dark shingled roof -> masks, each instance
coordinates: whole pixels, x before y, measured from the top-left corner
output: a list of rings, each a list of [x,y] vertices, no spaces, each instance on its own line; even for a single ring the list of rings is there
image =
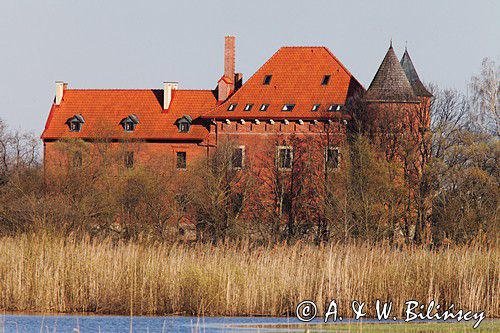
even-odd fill
[[[379,68],[364,97],[366,101],[393,102],[419,102],[413,91],[412,87],[393,49],[391,44]]]
[[[425,87],[422,82],[421,82],[414,66],[407,50],[406,49],[400,63],[414,91],[415,95],[420,96],[431,97],[432,95]]]

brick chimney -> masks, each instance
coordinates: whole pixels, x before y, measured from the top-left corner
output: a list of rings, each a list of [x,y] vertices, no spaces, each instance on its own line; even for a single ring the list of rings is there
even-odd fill
[[[163,109],[166,110],[169,108],[172,100],[172,91],[178,89],[178,82],[164,82],[164,98]]]
[[[233,36],[225,36],[225,40],[224,61],[224,76],[232,80],[234,80],[235,68],[235,37]]]
[[[67,86],[68,84],[62,81],[56,81],[56,90],[55,105],[60,105],[61,102],[63,98],[64,92],[67,88]]]
[[[219,79],[218,84],[218,101],[220,102],[224,101],[234,92],[235,84],[235,36],[225,36],[224,61],[224,75]]]

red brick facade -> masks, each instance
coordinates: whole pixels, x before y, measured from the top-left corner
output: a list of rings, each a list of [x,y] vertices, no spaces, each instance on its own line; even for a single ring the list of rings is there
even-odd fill
[[[235,72],[235,38],[228,36],[225,42],[224,75],[219,79],[217,88],[213,90],[178,90],[176,84],[166,84],[164,90],[88,90],[70,89],[60,83],[42,136],[46,169],[58,169],[67,162],[67,154],[58,142],[70,139],[80,139],[85,142],[108,142],[109,147],[127,147],[123,159],[124,163],[139,163],[150,164],[165,161],[174,161],[185,156],[187,168],[201,157],[205,157],[224,140],[230,140],[244,146],[245,158],[249,160],[258,155],[265,142],[280,140],[285,142],[293,135],[299,137],[321,137],[320,133],[331,133],[329,145],[342,146],[346,138],[347,125],[351,118],[346,111],[346,106],[351,98],[364,93],[364,88],[326,47],[282,47],[247,81],[242,84],[242,75]],[[419,101],[411,101],[410,106],[421,107]]]

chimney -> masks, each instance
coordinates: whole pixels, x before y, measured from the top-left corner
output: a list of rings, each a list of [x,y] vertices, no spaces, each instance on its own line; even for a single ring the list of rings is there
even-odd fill
[[[178,82],[164,82],[164,100],[163,109],[166,110],[170,107],[170,105],[172,98],[172,91],[178,89]]]
[[[235,37],[233,36],[225,36],[225,40],[224,63],[224,76],[230,79],[230,80],[234,80],[235,68]]]
[[[66,83],[62,81],[56,81],[56,90],[55,105],[60,105],[61,102],[63,98],[64,92],[67,88],[67,83]]]

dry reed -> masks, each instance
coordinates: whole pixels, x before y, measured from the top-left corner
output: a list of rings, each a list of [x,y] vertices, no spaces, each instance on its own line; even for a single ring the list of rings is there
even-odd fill
[[[372,304],[377,299],[392,300],[396,311],[401,314],[406,300],[414,299],[424,302],[434,300],[443,305],[455,304],[455,308],[486,311],[488,317],[499,317],[499,285],[498,250],[476,246],[461,246],[433,251],[422,248],[409,248],[400,250],[384,245],[334,245],[318,246],[302,244],[267,247],[254,246],[248,243],[211,245],[173,245],[169,243],[93,241],[88,239],[60,238],[44,235],[32,236],[0,237],[0,310],[7,311],[129,313],[149,315],[159,314],[226,315],[291,315],[297,303],[305,299],[315,300],[323,312],[323,304],[335,297],[341,310],[346,310],[354,299]]]

